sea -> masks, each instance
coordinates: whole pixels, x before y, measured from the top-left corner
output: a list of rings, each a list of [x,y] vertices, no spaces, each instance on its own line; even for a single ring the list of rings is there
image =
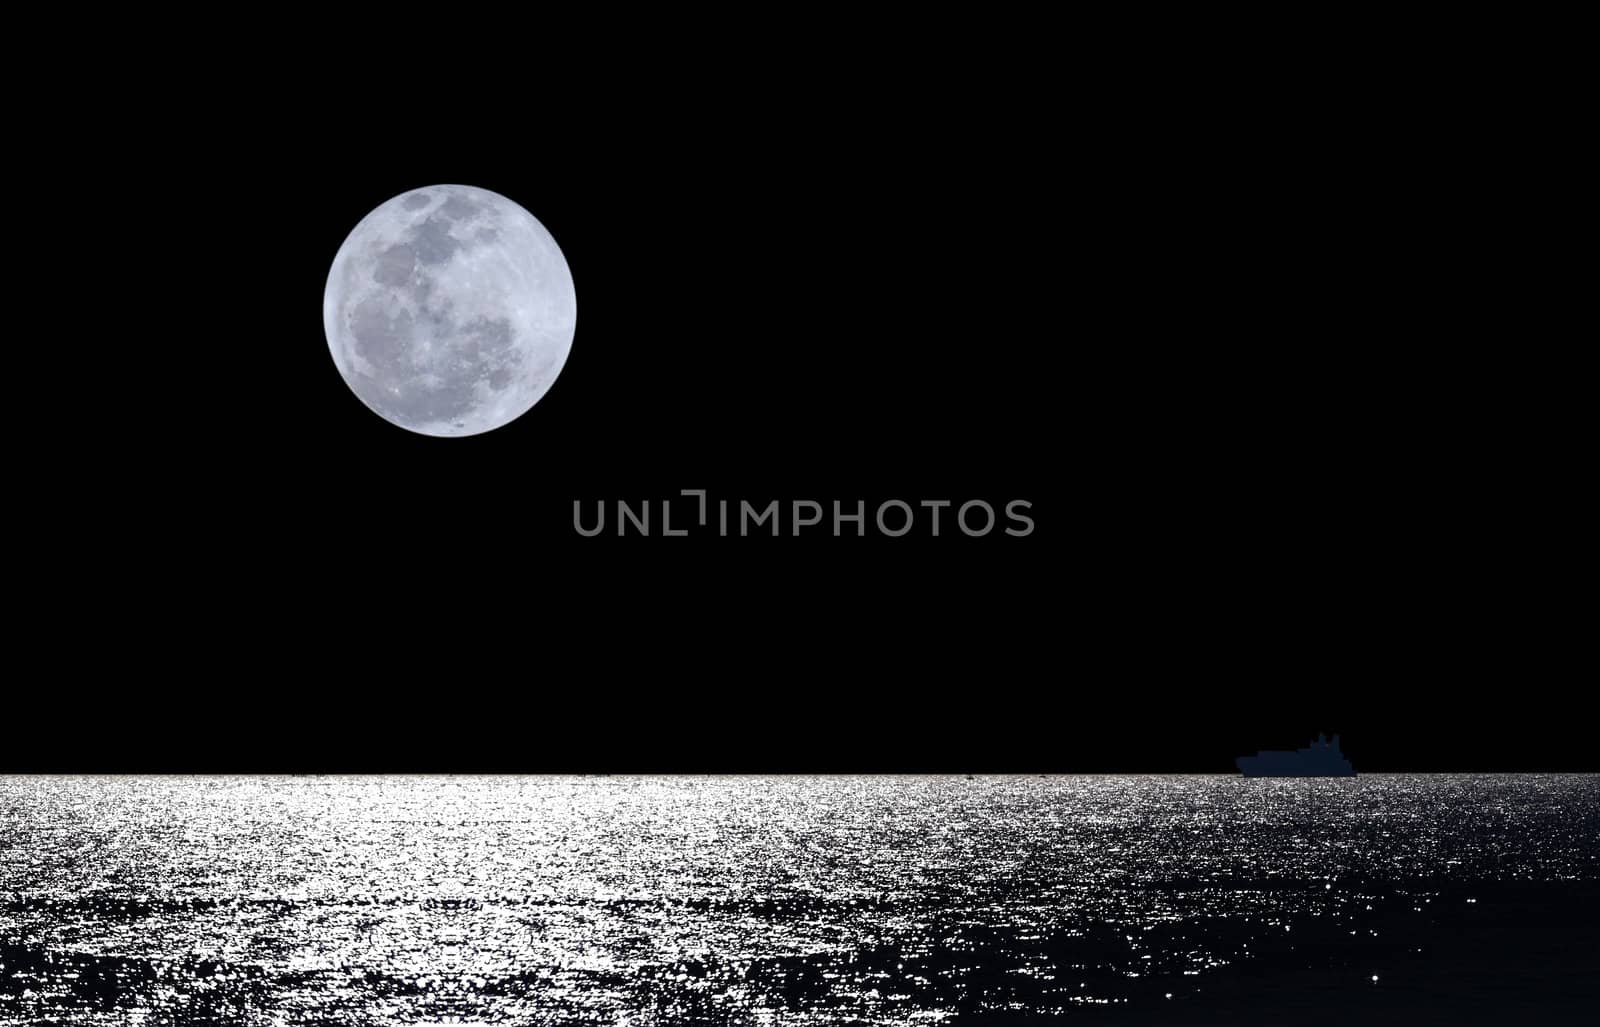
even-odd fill
[[[0,776],[0,1024],[163,1025],[780,1025],[1099,1022],[1220,1023],[1286,1017],[1299,1022],[1395,1022],[1586,1021],[1599,999],[1600,777],[1584,775],[1371,775],[1350,779],[1248,780],[1235,776],[193,776]]]

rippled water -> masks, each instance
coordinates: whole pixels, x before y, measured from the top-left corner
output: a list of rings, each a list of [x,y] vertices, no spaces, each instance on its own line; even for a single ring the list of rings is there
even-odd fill
[[[1234,777],[1046,777],[0,778],[0,1023],[147,1024],[898,1024],[941,1021],[963,1013],[1068,1013],[1106,1006],[1194,1001],[1210,982],[1309,936],[1323,939],[1314,958],[1366,969],[1393,955],[1379,947],[1377,919],[1500,880],[1589,881],[1600,875],[1600,779],[1583,776],[1375,776],[1347,780],[1249,781]]]

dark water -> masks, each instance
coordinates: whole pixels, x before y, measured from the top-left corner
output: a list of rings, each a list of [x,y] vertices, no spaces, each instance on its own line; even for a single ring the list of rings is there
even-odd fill
[[[1542,1009],[1542,1023],[1594,1012],[1597,940],[1589,921],[1600,873],[1600,777],[1435,775],[1271,782],[1228,777],[270,778],[0,778],[0,1024],[803,1024],[1029,1023],[1054,1019],[1234,1022],[1241,1012],[1320,1022],[1365,1010],[1370,1019],[1463,1021]]]

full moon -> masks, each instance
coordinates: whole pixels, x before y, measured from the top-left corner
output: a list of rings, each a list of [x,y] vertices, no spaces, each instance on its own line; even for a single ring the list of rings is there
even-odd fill
[[[400,427],[431,436],[467,436],[489,431],[520,417],[544,396],[566,362],[575,332],[576,296],[568,264],[552,236],[532,214],[502,195],[472,186],[442,185],[410,190],[380,205],[359,222],[339,248],[326,281],[323,312],[326,337],[338,370],[355,395],[379,416]]]

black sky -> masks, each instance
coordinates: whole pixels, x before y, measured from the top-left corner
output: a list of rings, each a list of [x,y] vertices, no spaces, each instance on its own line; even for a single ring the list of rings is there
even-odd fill
[[[68,425],[31,419],[13,461],[20,673],[8,674],[0,770],[1228,770],[1235,755],[1339,730],[1359,769],[1597,768],[1576,696],[1589,677],[1573,545],[1582,522],[1572,380],[1544,353],[1516,217],[1537,207],[1466,78],[1420,105],[1418,59],[1394,53],[1353,76],[1329,53],[1217,62],[1181,47],[1155,60],[1136,29],[1123,59],[997,27],[953,51],[949,34],[873,42],[823,29],[807,45],[653,50],[468,76],[452,65],[381,88],[352,55],[270,60],[239,43],[143,63],[87,105],[42,101],[28,112],[33,194],[98,198],[26,211],[77,241],[38,260],[56,315],[33,328],[64,351],[52,373],[85,397]],[[367,210],[398,192],[436,182],[470,182],[509,195],[542,219],[569,257],[580,303],[573,355],[549,396],[511,427],[469,440],[433,440],[389,427],[355,401],[329,361],[320,323],[323,280],[338,243]],[[572,501],[667,499],[690,487],[733,501],[1029,500],[1038,529],[1029,538],[578,538]]]

